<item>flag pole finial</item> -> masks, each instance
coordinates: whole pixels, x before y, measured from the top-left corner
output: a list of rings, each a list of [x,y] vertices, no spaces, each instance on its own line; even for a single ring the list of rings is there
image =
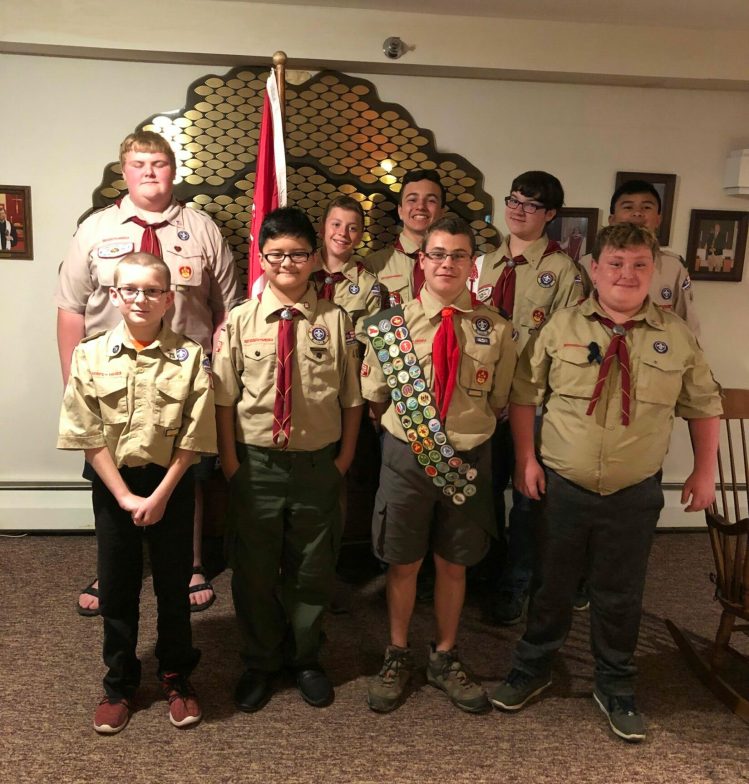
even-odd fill
[[[287,58],[287,54],[283,51],[279,50],[274,53],[272,59],[274,66],[285,65]]]

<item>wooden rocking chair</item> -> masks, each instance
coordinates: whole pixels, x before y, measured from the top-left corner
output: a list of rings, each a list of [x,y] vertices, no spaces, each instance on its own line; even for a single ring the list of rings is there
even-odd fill
[[[749,389],[723,389],[723,430],[718,455],[718,469],[719,487],[715,504],[705,511],[706,519],[717,572],[713,576],[716,588],[715,595],[723,609],[714,644],[705,654],[698,652],[683,632],[670,621],[666,623],[676,643],[699,678],[737,715],[749,723],[749,699],[736,691],[721,673],[726,653],[739,657],[749,667],[749,661],[729,644],[733,632],[749,632],[749,624],[736,625],[737,620],[749,622],[749,518],[747,510],[749,503],[749,442]]]

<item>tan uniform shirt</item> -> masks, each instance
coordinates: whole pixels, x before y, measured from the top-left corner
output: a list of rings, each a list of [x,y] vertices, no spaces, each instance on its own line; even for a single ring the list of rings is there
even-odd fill
[[[168,467],[175,448],[214,455],[217,451],[214,400],[208,361],[199,344],[176,334],[165,324],[154,342],[137,352],[122,322],[112,330],[84,339],[74,350],[69,381],[63,399],[57,448],[79,450],[107,447],[117,467],[153,464]]]
[[[496,425],[496,413],[507,405],[511,382],[517,359],[512,339],[512,326],[493,308],[482,305],[473,305],[470,292],[462,292],[452,305],[458,311],[452,319],[461,355],[457,379],[445,422],[446,435],[456,450],[470,450],[486,441],[492,434]],[[428,389],[432,391],[433,381],[432,351],[434,338],[441,321],[442,304],[428,292],[426,285],[422,290],[420,300],[413,300],[404,306],[404,319]],[[377,402],[390,400],[390,391],[375,350],[369,342],[362,370],[362,392],[367,399]],[[382,424],[393,436],[407,442],[407,438],[392,404],[383,416]]]
[[[538,330],[557,309],[576,304],[584,297],[579,271],[572,260],[558,248],[548,252],[549,240],[545,234],[522,253],[528,263],[516,266],[516,283],[512,322],[517,338],[516,347],[519,355],[533,333]],[[511,258],[508,240],[504,240],[497,250],[483,257],[477,289],[478,300],[490,302],[496,284],[506,264]]]
[[[387,247],[367,256],[364,260],[365,266],[375,275],[377,279],[386,290],[389,301],[388,308],[411,301],[414,297],[413,286],[413,269],[416,262],[408,254],[412,254],[419,250],[420,246],[414,243],[402,233],[399,238],[404,251],[397,250],[394,246]]]
[[[243,299],[233,257],[215,223],[204,213],[184,207],[173,201],[162,215],[169,225],[156,230],[165,262],[170,267],[172,287],[176,293],[174,306],[166,315],[166,320],[173,330],[200,343],[206,352],[211,352],[211,338],[217,315],[226,311]],[[119,206],[113,205],[93,213],[78,228],[60,268],[55,303],[62,310],[85,315],[85,335],[114,327],[121,318],[117,309],[110,303],[108,290],[113,284],[114,267],[123,256],[139,250],[144,229],[128,219],[139,214],[129,197],[125,195]]]
[[[341,409],[363,405],[358,377],[360,367],[359,350],[350,318],[342,309],[330,302],[318,299],[311,285],[301,301],[293,306],[303,314],[294,318],[296,341],[293,354],[291,427],[288,449],[294,451],[315,451],[337,441],[341,435]],[[272,439],[273,414],[276,395],[276,350],[281,303],[268,285],[261,297],[244,303],[230,312],[213,358],[216,404],[224,406],[236,406],[236,438],[241,443],[276,449]]]
[[[667,451],[675,415],[688,419],[718,416],[722,410],[719,390],[695,337],[680,318],[646,301],[626,339],[631,367],[630,422],[627,427],[621,423],[621,378],[617,359],[613,360],[601,396],[592,415],[586,414],[599,374],[599,363],[588,360],[590,342],[596,342],[604,356],[611,340],[611,331],[594,318],[594,313],[604,314],[594,297],[577,306],[557,312],[529,344],[520,359],[512,388],[511,403],[545,406],[540,435],[540,451],[544,464],[576,484],[604,496],[640,482],[660,470]]]
[[[648,293],[652,302],[665,310],[671,310],[687,322],[695,335],[699,337],[700,329],[693,298],[692,284],[687,269],[679,256],[667,250],[662,250],[655,258],[655,270]],[[581,258],[579,263],[582,273],[583,285],[586,295],[590,295],[593,289],[590,274],[592,259],[591,253]]]
[[[366,269],[360,259],[353,257],[345,263],[341,271],[345,279],[336,283],[332,301],[344,309],[351,317],[358,340],[363,343],[367,342],[366,334],[363,330],[362,325],[363,320],[379,312],[383,307],[383,289],[372,272]],[[318,295],[324,285],[324,280],[316,280],[315,284]]]

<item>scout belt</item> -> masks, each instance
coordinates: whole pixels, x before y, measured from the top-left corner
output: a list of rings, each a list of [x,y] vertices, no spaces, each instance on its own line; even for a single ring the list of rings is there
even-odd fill
[[[443,422],[418,361],[403,314],[403,308],[398,306],[383,311],[363,322],[369,340],[377,356],[390,391],[391,400],[416,460],[435,486],[458,506],[477,493],[475,481],[478,471],[458,455],[448,441]]]

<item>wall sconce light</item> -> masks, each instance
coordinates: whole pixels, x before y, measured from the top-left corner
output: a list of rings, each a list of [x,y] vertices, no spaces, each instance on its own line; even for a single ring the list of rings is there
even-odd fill
[[[383,44],[383,53],[390,59],[398,59],[405,53],[408,47],[405,44],[400,37],[394,36],[386,38]]]

